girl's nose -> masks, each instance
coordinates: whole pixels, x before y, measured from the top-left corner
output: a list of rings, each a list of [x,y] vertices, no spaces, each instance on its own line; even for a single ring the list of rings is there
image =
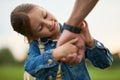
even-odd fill
[[[48,20],[44,20],[43,22],[43,26],[48,27],[50,29],[52,25],[52,23],[53,21]]]

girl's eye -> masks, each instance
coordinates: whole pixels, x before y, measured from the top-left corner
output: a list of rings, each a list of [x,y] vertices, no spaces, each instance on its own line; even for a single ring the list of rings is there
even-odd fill
[[[47,17],[47,12],[44,17],[45,20]]]

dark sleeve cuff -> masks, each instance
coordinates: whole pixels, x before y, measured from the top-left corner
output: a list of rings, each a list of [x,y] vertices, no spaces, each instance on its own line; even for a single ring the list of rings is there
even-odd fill
[[[74,27],[65,23],[64,23],[63,27],[63,31],[65,29],[71,32],[79,34],[81,30],[80,28],[76,27]]]

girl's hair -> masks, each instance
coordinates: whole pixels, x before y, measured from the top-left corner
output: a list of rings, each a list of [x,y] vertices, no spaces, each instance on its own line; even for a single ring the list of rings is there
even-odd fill
[[[28,41],[30,41],[30,37],[32,36],[30,24],[30,22],[29,18],[27,14],[35,7],[38,5],[30,4],[22,4],[18,6],[11,12],[10,18],[11,20],[11,24],[14,30],[15,31],[27,37]]]

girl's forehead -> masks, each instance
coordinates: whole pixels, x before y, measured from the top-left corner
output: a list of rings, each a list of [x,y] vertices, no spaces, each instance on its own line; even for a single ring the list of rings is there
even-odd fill
[[[34,8],[42,10],[46,10],[46,9],[40,6],[37,6]]]
[[[33,10],[41,10],[39,11],[43,10],[43,8],[39,6],[35,7],[34,6]]]
[[[48,12],[45,8],[38,6],[35,7],[28,13],[32,13],[37,12],[42,13],[47,11]]]

